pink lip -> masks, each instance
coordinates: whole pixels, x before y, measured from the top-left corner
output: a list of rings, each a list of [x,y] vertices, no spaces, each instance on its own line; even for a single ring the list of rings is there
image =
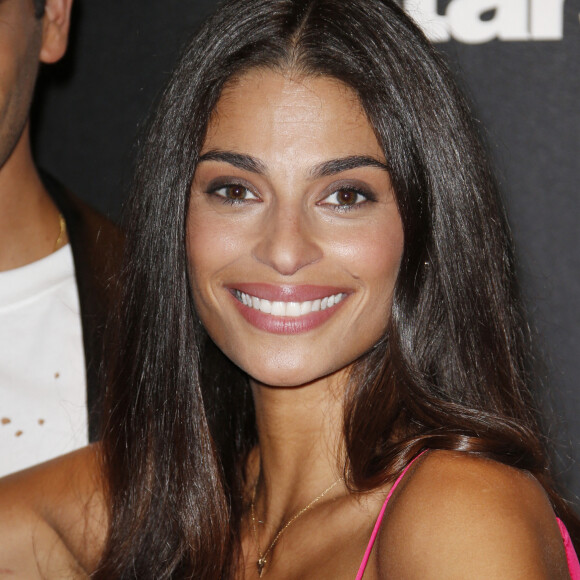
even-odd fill
[[[247,284],[236,284],[229,287],[230,292],[235,305],[246,321],[258,329],[275,334],[296,334],[308,332],[320,326],[333,316],[346,301],[352,290],[327,286],[314,286],[310,285],[296,286],[277,286],[266,284]],[[300,302],[314,300],[335,294],[342,293],[348,294],[342,301],[335,305],[322,311],[313,312],[297,317],[283,317],[270,315],[244,305],[232,294],[235,289],[251,295],[271,301]]]

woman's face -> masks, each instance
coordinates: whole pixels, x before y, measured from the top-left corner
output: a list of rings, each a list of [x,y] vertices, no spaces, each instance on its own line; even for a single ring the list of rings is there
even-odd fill
[[[403,229],[382,150],[353,90],[329,77],[295,77],[268,70],[252,70],[226,88],[213,114],[192,185],[187,241],[192,289],[197,311],[210,336],[226,355],[256,381],[273,386],[298,386],[347,369],[383,335],[388,321],[393,290],[403,250]]]

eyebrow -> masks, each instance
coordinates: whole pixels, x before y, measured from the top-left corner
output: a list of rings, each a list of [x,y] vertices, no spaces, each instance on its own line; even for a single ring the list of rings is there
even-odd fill
[[[331,176],[349,170],[362,167],[375,167],[387,172],[389,171],[387,165],[374,157],[362,155],[355,155],[326,161],[313,167],[310,174],[313,179]],[[200,156],[199,162],[208,161],[213,161],[224,162],[243,170],[262,175],[267,174],[267,168],[261,161],[249,155],[221,150],[211,150]]]
[[[262,175],[266,174],[266,167],[262,162],[255,158],[248,155],[228,151],[218,150],[211,150],[200,156],[199,162],[208,161],[213,161],[224,162],[243,170]]]
[[[346,157],[327,161],[316,166],[315,166],[311,172],[312,178],[328,177],[347,170],[363,167],[374,167],[388,172],[388,168],[386,164],[375,158],[370,156],[348,156]]]

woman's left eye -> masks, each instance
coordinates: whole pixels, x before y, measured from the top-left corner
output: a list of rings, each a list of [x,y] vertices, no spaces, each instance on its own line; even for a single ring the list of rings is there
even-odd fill
[[[369,195],[354,189],[340,189],[323,199],[320,205],[327,205],[336,206],[341,209],[349,209],[359,205],[369,200]]]

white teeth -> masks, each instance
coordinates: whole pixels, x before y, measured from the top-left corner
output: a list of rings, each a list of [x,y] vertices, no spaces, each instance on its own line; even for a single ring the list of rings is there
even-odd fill
[[[324,310],[337,304],[345,298],[346,294],[340,293],[311,301],[297,302],[293,302],[271,301],[253,296],[237,290],[235,293],[236,298],[245,305],[249,307],[274,316],[299,317],[310,313]]]
[[[294,316],[292,317],[300,316],[301,312],[301,304],[297,302],[289,302],[287,303],[286,304],[286,316]]]

